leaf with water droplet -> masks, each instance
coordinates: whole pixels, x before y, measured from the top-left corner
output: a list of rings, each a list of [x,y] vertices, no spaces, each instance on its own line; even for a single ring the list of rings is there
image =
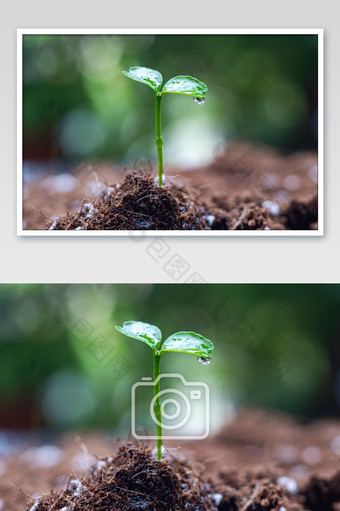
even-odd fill
[[[134,66],[136,67],[130,67],[129,71],[121,71],[124,75],[134,80],[148,85],[154,90],[158,92],[162,84],[163,80],[162,75],[157,71],[150,68],[142,67]]]
[[[206,93],[208,89],[206,85],[202,82],[195,78],[190,76],[176,76],[165,83],[161,92],[162,93],[171,93],[184,94],[193,96],[199,100],[204,99]]]
[[[213,343],[209,340],[198,334],[194,332],[188,332],[182,331],[174,334],[167,338],[162,344],[160,352],[168,351],[179,352],[197,355],[199,357],[210,359],[214,347]]]
[[[122,327],[118,326],[115,326],[116,330],[123,334],[127,336],[141,341],[145,343],[151,347],[155,352],[162,339],[162,334],[158,327],[143,322],[137,321],[129,321],[124,323]]]

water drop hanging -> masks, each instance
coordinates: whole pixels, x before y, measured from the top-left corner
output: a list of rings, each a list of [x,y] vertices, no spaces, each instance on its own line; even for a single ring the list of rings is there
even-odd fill
[[[199,105],[203,105],[205,101],[206,100],[202,98],[194,97],[193,99],[194,103],[195,103]]]
[[[197,360],[199,364],[204,365],[209,365],[211,361],[211,358],[203,357],[199,357],[201,356],[197,357]]]

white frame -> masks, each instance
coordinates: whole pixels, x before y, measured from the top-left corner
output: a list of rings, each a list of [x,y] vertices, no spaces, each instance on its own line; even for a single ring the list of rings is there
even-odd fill
[[[306,236],[311,237],[324,235],[324,29],[313,29],[213,29],[104,29],[44,29],[31,28],[27,29],[17,29],[17,236],[134,236],[138,233],[148,236],[200,236],[204,237],[211,236],[215,237],[222,236],[240,236],[244,237],[253,236],[269,237],[284,236]],[[238,35],[236,34],[259,35],[275,34],[288,35],[296,34],[301,35],[318,35],[318,230],[273,230],[267,231],[263,230],[249,231],[201,231],[197,230],[187,231],[176,230],[170,231],[165,230],[133,231],[89,231],[27,230],[22,228],[23,208],[22,169],[22,43],[22,36],[30,34],[79,34],[102,35],[106,34],[113,35],[155,34],[159,35],[163,34]]]

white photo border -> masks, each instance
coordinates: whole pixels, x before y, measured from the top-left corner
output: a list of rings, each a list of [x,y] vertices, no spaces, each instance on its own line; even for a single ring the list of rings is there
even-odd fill
[[[140,233],[146,236],[179,237],[185,236],[214,237],[236,236],[249,237],[259,236],[264,237],[279,237],[286,236],[290,237],[303,236],[311,237],[324,236],[324,90],[324,28],[292,28],[286,29],[282,28],[274,29],[261,28],[233,29],[197,29],[190,28],[186,29],[172,28],[163,29],[147,28],[105,29],[93,28],[88,29],[52,28],[48,29],[34,28],[19,28],[17,32],[17,236],[121,236],[132,236]],[[226,230],[222,231],[186,230],[148,230],[138,231],[104,230],[100,231],[82,230],[77,231],[47,230],[33,230],[23,229],[23,200],[22,117],[23,96],[22,69],[23,60],[22,45],[24,35],[48,35],[46,34],[61,35],[146,35],[150,34],[159,35],[290,35],[318,35],[318,41],[318,230],[274,230],[234,231]]]

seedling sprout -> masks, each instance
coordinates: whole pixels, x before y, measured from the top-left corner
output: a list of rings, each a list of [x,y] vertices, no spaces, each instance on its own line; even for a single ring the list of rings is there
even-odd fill
[[[203,104],[205,100],[205,95],[208,89],[204,83],[193,77],[180,75],[172,78],[164,84],[162,89],[163,77],[158,71],[144,67],[132,67],[127,71],[122,71],[124,75],[134,80],[145,84],[149,86],[155,91],[156,101],[155,117],[156,131],[156,142],[158,157],[158,164],[159,186],[163,185],[163,140],[161,132],[161,101],[164,93],[172,93],[189,95],[194,97],[194,102],[199,105]]]
[[[210,363],[211,354],[214,348],[213,343],[199,334],[193,332],[181,331],[173,334],[162,342],[162,334],[159,328],[150,324],[138,321],[129,321],[124,323],[122,327],[118,326],[115,327],[118,331],[127,336],[141,341],[148,345],[153,351],[154,358],[153,371],[153,379],[155,383],[154,388],[154,396],[160,395],[160,363],[163,352],[169,351],[196,355],[199,363],[205,365]],[[162,418],[161,401],[160,397],[155,400],[154,410],[157,421],[157,459],[162,459]]]

